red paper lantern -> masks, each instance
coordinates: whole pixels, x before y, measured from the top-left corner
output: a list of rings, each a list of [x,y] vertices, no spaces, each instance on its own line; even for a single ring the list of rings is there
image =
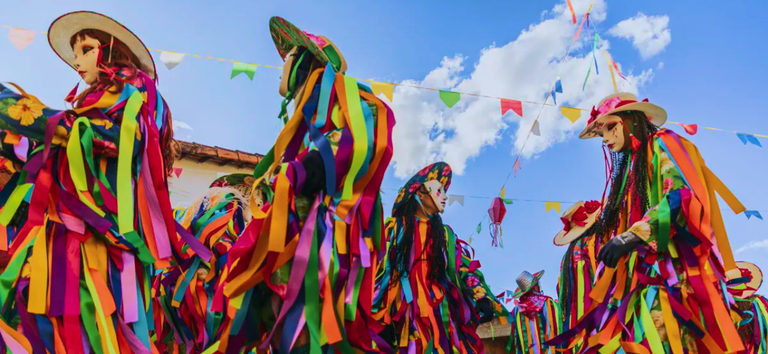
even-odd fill
[[[492,239],[492,247],[503,247],[503,241],[501,240],[502,234],[502,229],[501,224],[506,214],[506,208],[503,201],[500,197],[494,198],[491,206],[488,210],[490,221],[489,229],[491,233]]]

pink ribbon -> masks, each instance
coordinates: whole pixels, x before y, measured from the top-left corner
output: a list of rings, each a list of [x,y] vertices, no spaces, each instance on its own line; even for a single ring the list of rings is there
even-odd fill
[[[136,276],[135,260],[133,254],[127,251],[122,251],[123,266],[123,270],[121,273],[121,281],[123,296],[123,316],[126,323],[133,323],[139,321],[138,314]]]

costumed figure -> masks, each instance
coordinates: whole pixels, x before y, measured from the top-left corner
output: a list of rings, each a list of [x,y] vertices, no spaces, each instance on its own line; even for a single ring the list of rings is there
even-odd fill
[[[763,281],[762,271],[755,264],[747,262],[736,262],[740,272],[734,278],[729,281],[728,290],[731,294],[736,302],[736,306],[741,313],[741,318],[738,330],[740,336],[746,347],[747,354],[768,354],[768,299],[765,297],[756,293],[759,289]]]
[[[608,240],[600,249],[598,260],[602,262],[590,296],[593,302],[577,325],[551,341],[554,345],[579,335],[586,335],[583,352],[615,353],[620,350],[629,353],[657,353],[738,352],[745,350],[729,314],[729,304],[724,293],[726,271],[736,269],[715,193],[719,194],[737,214],[745,209],[727,188],[707,167],[697,149],[693,144],[669,130],[659,128],[666,120],[666,112],[660,107],[644,101],[640,102],[632,94],[620,93],[606,97],[593,111],[587,126],[579,136],[584,139],[600,136],[611,154],[609,169],[611,177],[610,190],[601,215],[594,227],[596,237]]]
[[[554,354],[559,352],[556,348],[546,345],[545,341],[555,337],[562,329],[562,320],[559,306],[552,298],[543,294],[540,287],[539,282],[544,273],[543,270],[534,274],[524,271],[516,278],[518,287],[514,293],[515,305],[511,318],[511,329],[510,338],[506,348],[508,352],[532,354],[538,354],[547,353]]]
[[[275,144],[255,169],[255,187],[280,168],[276,176],[267,183],[274,194],[269,204],[259,207],[251,200],[252,220],[229,253],[223,294],[244,308],[253,308],[243,315],[246,326],[236,320],[221,338],[217,351],[224,352],[234,344],[258,340],[263,348],[270,346],[281,353],[304,352],[316,354],[329,349],[350,353],[355,349],[368,352],[387,351],[387,344],[377,336],[377,322],[372,318],[371,309],[378,252],[384,249],[382,208],[379,191],[384,174],[392,156],[392,131],[395,121],[391,109],[368,88],[345,74],[347,65],[340,52],[329,39],[304,32],[282,18],[275,17],[270,20],[271,35],[280,55],[285,61],[280,92],[285,97],[280,115],[286,123]],[[295,111],[289,120],[286,106],[293,100]],[[213,311],[225,310],[214,301]]]
[[[590,306],[592,302],[588,296],[593,286],[598,264],[597,257],[602,241],[595,236],[592,228],[601,211],[601,203],[597,201],[590,201],[586,202],[578,202],[565,211],[561,217],[564,227],[554,238],[553,243],[558,246],[568,245],[568,249],[561,262],[561,272],[558,282],[558,301],[563,321],[563,331],[573,328],[581,317]],[[566,343],[566,353],[579,353],[583,342]]]
[[[179,241],[167,188],[167,173],[173,163],[171,113],[156,86],[155,66],[151,55],[137,36],[111,18],[93,12],[73,12],[57,18],[48,29],[49,43],[60,58],[77,71],[89,87],[77,96],[77,86],[66,99],[74,108],[63,112],[50,109],[15,85],[19,93],[0,86],[0,129],[27,138],[38,146],[27,158],[22,170],[15,174],[0,193],[0,224],[7,226],[15,214],[23,213],[16,231],[6,234],[12,259],[0,278],[0,347],[14,353],[148,353],[157,351],[150,339],[155,309],[150,298],[150,282],[153,271],[198,255],[207,260],[211,254],[192,236],[182,232],[183,241]],[[20,207],[23,200],[28,203],[28,211]],[[193,249],[182,250],[186,244]]]
[[[496,299],[479,271],[480,263],[474,259],[470,246],[459,238],[449,226],[443,224],[440,215],[444,210],[453,172],[448,164],[440,162],[427,166],[413,176],[399,192],[393,207],[392,217],[386,221],[387,250],[379,266],[376,282],[376,295],[374,299],[375,315],[386,327],[382,334],[391,345],[402,353],[483,353],[483,344],[476,332],[479,323],[488,322],[498,315],[503,324],[507,323],[508,312]]]
[[[176,209],[176,217],[181,226],[196,236],[198,240],[211,250],[213,256],[210,262],[205,262],[196,257],[179,264],[175,264],[153,279],[153,288],[159,311],[155,312],[157,347],[161,353],[201,353],[219,340],[218,336],[232,320],[223,313],[211,311],[216,291],[222,287],[222,275],[226,265],[228,252],[251,218],[248,199],[254,179],[252,175],[238,174],[230,174],[219,178],[213,182],[206,194],[191,204],[188,209]],[[225,305],[230,305],[228,299],[224,298]],[[238,310],[232,306],[232,311]]]

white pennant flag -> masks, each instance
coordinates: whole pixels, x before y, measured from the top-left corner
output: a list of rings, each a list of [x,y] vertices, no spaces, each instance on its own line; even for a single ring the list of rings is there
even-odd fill
[[[182,53],[169,52],[163,51],[160,56],[161,61],[163,62],[166,67],[170,70],[177,66],[184,58],[186,55]]]
[[[11,42],[18,50],[22,50],[31,44],[34,40],[35,36],[35,32],[30,30],[23,29],[17,28],[11,28],[8,37]]]
[[[449,206],[453,204],[454,202],[458,202],[461,206],[464,206],[464,196],[458,195],[449,195],[448,202]]]
[[[531,130],[532,133],[537,136],[540,136],[540,132],[538,120],[536,121],[535,121],[533,126]]]

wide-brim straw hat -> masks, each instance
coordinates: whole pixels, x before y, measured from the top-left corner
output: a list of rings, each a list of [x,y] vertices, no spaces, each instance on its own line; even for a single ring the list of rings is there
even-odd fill
[[[134,33],[117,21],[105,15],[88,11],[78,11],[65,14],[53,21],[48,30],[48,40],[51,47],[61,59],[74,69],[74,53],[70,44],[71,38],[82,30],[91,29],[99,30],[108,33],[127,46],[130,51],[139,59],[138,68],[151,78],[156,80],[156,68],[155,63],[148,49],[140,39]]]
[[[735,282],[735,285],[729,285],[729,291],[735,298],[745,299],[755,294],[761,286],[763,281],[763,275],[761,269],[756,265],[750,262],[739,261],[735,263],[741,275],[737,278],[731,277],[729,282]]]
[[[600,214],[601,208],[601,203],[597,201],[591,201],[587,202],[579,201],[572,206],[560,217],[565,227],[555,235],[553,243],[558,246],[563,246],[569,244],[578,238],[588,229],[594,224]]]
[[[518,298],[526,293],[528,293],[532,288],[538,284],[541,278],[544,274],[544,270],[539,271],[539,272],[532,274],[528,271],[524,271],[518,276],[516,280],[518,287],[513,294],[513,298]]]
[[[270,32],[276,48],[281,58],[285,61],[287,54],[296,47],[303,47],[308,49],[317,59],[323,63],[330,63],[337,72],[344,73],[347,71],[347,64],[342,54],[332,41],[323,36],[319,36],[303,31],[288,21],[280,17],[272,17],[269,22]]]
[[[645,100],[639,101],[636,96],[630,93],[617,93],[608,96],[601,100],[597,106],[593,107],[590,118],[586,126],[579,136],[582,139],[587,139],[599,136],[599,131],[606,118],[610,115],[618,112],[635,111],[643,112],[654,125],[658,127],[662,126],[667,120],[667,114],[664,109]]]

